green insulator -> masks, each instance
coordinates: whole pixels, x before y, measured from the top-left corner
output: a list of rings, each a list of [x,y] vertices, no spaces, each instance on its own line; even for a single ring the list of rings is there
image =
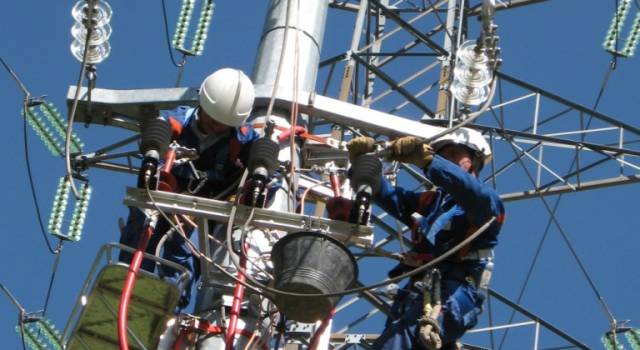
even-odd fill
[[[626,17],[630,8],[630,0],[624,0],[620,2],[612,19],[609,29],[605,38],[604,49],[612,52],[616,52],[616,38],[618,37],[621,30],[626,19]]]
[[[606,350],[619,350],[620,348],[620,344],[618,343],[617,345],[619,346],[614,346],[613,338],[611,334],[606,334],[602,336],[601,341],[603,345]]]
[[[84,144],[78,136],[74,133],[72,133],[71,136],[71,143],[70,147],[72,152],[77,153],[82,152],[83,147],[84,149]]]
[[[59,350],[63,350],[61,343],[60,334],[55,327],[51,321],[47,320],[41,320],[37,322],[38,330],[40,335],[44,336],[49,346],[48,349]]]
[[[198,56],[202,54],[204,47],[204,43],[207,37],[210,24],[214,7],[213,1],[203,0],[203,4],[198,22],[195,33],[193,37],[190,53],[193,55]]]
[[[174,36],[173,44],[174,48],[179,49],[183,49],[184,43],[186,36],[186,32],[189,26],[193,9],[194,0],[184,0],[181,9],[178,19]]]
[[[61,135],[65,134],[65,127],[64,123],[58,113],[53,109],[46,103],[39,106],[42,113],[49,121],[54,127]]]
[[[18,326],[16,326],[16,331],[20,337],[24,337],[24,341],[28,348],[35,350],[48,350],[46,346],[37,336],[33,329],[27,325],[22,327],[22,329]]]
[[[59,183],[54,200],[50,217],[48,230],[53,233],[59,235],[61,234],[60,230],[62,226],[62,223],[64,216],[68,203],[69,194],[70,188],[70,183],[66,177],[61,177]]]
[[[59,141],[55,137],[50,131],[48,127],[46,127],[41,118],[40,118],[34,113],[35,109],[31,108],[27,111],[27,115],[26,117],[29,124],[42,141],[47,149],[55,156],[61,156],[63,153],[63,148]]]
[[[625,336],[627,340],[627,341],[633,350],[640,350],[640,330],[636,329],[633,329],[626,332],[625,331]]]
[[[634,55],[640,38],[640,12],[638,12],[634,20],[632,27],[626,40],[625,46],[623,49],[626,55],[630,57]]]
[[[92,190],[88,184],[83,184],[81,191],[80,197],[76,203],[70,223],[69,228],[68,238],[72,240],[76,241],[80,240],[83,228],[85,221]]]
[[[68,124],[61,115],[52,103],[48,102],[40,105],[40,110],[57,132],[60,137],[64,140],[66,137],[66,131]],[[81,152],[84,145],[82,143],[80,139],[76,133],[71,133],[71,148],[72,152]]]

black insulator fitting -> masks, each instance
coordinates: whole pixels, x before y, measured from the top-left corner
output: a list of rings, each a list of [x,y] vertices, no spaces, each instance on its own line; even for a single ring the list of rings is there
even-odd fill
[[[159,160],[154,157],[144,157],[139,170],[138,175],[137,184],[138,188],[143,189],[147,187],[151,190],[156,190],[158,185],[158,172]]]
[[[279,164],[278,159],[279,147],[277,143],[270,139],[264,137],[259,139],[252,144],[248,165],[249,174],[253,177],[258,176],[264,177],[264,180],[270,178],[277,169]]]
[[[156,151],[160,157],[164,156],[171,141],[171,129],[169,123],[162,118],[158,117],[146,120],[142,123],[141,132],[140,153],[146,156],[148,152]]]
[[[357,193],[350,213],[349,222],[354,223],[358,225],[367,225],[369,221],[371,213],[371,195],[372,194],[365,190]],[[366,187],[364,188],[368,189],[371,187]]]
[[[377,194],[380,188],[382,171],[382,163],[379,158],[373,155],[365,154],[356,158],[352,165],[351,172],[351,186],[356,193],[359,192],[368,187],[370,188],[371,194],[373,197]]]

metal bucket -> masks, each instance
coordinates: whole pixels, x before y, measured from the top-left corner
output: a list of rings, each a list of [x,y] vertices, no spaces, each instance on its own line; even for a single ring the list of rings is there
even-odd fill
[[[323,234],[311,232],[300,232],[290,234],[282,238],[274,245],[271,255],[274,266],[275,288],[284,291],[303,294],[316,294],[342,292],[355,284],[358,274],[358,269],[356,261],[349,250],[340,242]],[[310,323],[326,318],[342,297],[338,296],[328,297],[306,297],[275,294],[274,301],[279,310],[288,318],[299,322]]]

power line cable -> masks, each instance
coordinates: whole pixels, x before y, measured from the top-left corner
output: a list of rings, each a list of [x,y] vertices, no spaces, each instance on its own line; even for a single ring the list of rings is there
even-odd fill
[[[165,33],[166,42],[170,58],[172,63],[176,68],[180,68],[184,65],[185,61],[181,63],[177,63],[177,62],[173,54],[173,52],[170,41],[169,35],[168,20],[165,0],[161,0],[163,17]]]
[[[24,331],[24,322],[26,311],[8,289],[7,287],[0,283],[0,288],[5,294],[10,301],[15,305],[19,312],[19,317],[18,324],[20,331],[21,339],[23,350],[27,349],[26,347]]]
[[[0,288],[5,294],[11,302],[15,305],[18,310],[22,315],[26,314],[26,310],[22,307],[18,301],[4,284],[0,283]]]
[[[29,91],[27,90],[25,86],[19,78],[11,68],[0,55],[0,61],[7,71],[14,79],[23,93],[25,99],[28,99],[31,95]]]
[[[28,105],[33,102],[31,96],[31,94],[26,87],[4,59],[0,56],[0,61],[9,74],[12,76],[18,85],[24,96],[23,101],[23,113],[24,117],[23,122],[23,134],[24,154],[30,188],[35,209],[41,233],[50,253],[55,254],[57,252],[53,249],[45,230],[36,193],[35,185],[33,179],[30,161],[28,142],[27,123],[28,109]]]
[[[32,101],[30,93],[15,73],[5,61],[0,57],[1,62],[5,68],[12,76],[19,86],[24,95],[23,104],[23,132],[24,152],[25,160],[30,188],[39,226],[49,252],[55,255],[54,265],[50,279],[45,301],[42,317],[45,315],[50,297],[63,243],[61,239],[57,247],[54,251],[48,237],[43,223],[32,174],[29,152],[27,126],[28,106]],[[16,299],[4,285],[0,284],[0,287],[19,310],[19,325],[22,346],[23,350],[27,349],[25,340],[24,321],[26,313],[25,309],[21,307]]]
[[[595,111],[597,108],[606,89],[608,85],[608,82],[612,73],[616,68],[617,64],[617,57],[613,54],[612,57],[602,82],[596,100],[592,109]],[[589,127],[592,117],[590,117],[589,122],[587,126],[587,128]]]
[[[64,240],[60,239],[57,246],[56,251],[54,262],[52,267],[52,271],[50,276],[49,283],[47,291],[42,315],[45,316],[47,311],[54,282],[59,264],[60,259],[62,250],[64,244]]]
[[[48,237],[43,223],[37,196],[31,168],[30,160],[28,143],[27,122],[27,112],[28,112],[26,100],[25,99],[24,108],[23,133],[23,141],[24,155],[28,178],[29,184],[38,222],[42,236],[50,253],[56,255],[57,253],[52,247],[51,243]]]
[[[170,59],[172,63],[178,70],[178,75],[176,81],[176,87],[179,86],[182,78],[187,61],[187,54],[183,53],[181,62],[178,64],[174,56],[170,41],[169,35],[169,31],[168,18],[166,8],[166,4],[165,0],[160,1],[162,5],[163,21],[164,23],[165,37]]]

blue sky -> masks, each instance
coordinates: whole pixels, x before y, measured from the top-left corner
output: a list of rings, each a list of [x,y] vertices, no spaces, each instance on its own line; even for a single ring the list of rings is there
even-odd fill
[[[614,1],[555,0],[532,6],[498,13],[497,18],[504,62],[502,71],[586,106],[593,105],[611,57],[600,47],[613,13]],[[565,195],[558,209],[559,220],[607,303],[618,320],[631,319],[631,325],[640,325],[640,305],[637,301],[640,277],[637,266],[637,255],[640,244],[637,228],[638,184]],[[22,95],[9,74],[1,73],[0,78],[0,100],[4,110],[2,148],[5,154],[3,171],[4,199],[1,205],[3,248],[0,257],[0,283],[6,285],[28,311],[40,310],[43,305],[53,258],[47,251],[40,234],[28,184],[24,158],[21,109]],[[10,3],[0,15],[4,30],[0,31],[0,54],[13,68],[33,95],[45,95],[66,115],[66,89],[77,81],[79,64],[69,52],[72,2],[24,0]],[[114,12],[111,56],[98,67],[97,87],[120,89],[172,87],[178,73],[170,62],[165,40],[160,1],[110,1]],[[593,348],[601,347],[598,339],[608,326],[606,317],[556,229],[552,228],[542,250],[540,259],[522,303],[527,308]],[[62,329],[99,246],[117,239],[117,219],[127,214],[122,202],[125,186],[134,184],[134,177],[93,169],[89,173],[94,190],[82,241],[64,246],[47,315]],[[229,66],[251,72],[264,19],[266,1],[218,1],[204,55],[188,61],[181,86],[198,86],[202,78],[217,68]],[[498,249],[493,288],[512,299],[516,298],[549,216],[540,201],[533,199],[507,204],[508,217]],[[640,67],[639,58],[619,59],[598,110],[632,125],[638,125],[639,100],[637,89]],[[46,225],[57,182],[64,173],[63,161],[50,155],[29,128],[28,141],[37,196]],[[351,36],[353,15],[330,10],[322,57],[327,58],[344,51]],[[14,331],[17,311],[7,299],[0,299],[0,338],[7,349],[20,348],[19,338]],[[126,134],[103,127],[75,125],[75,129],[87,145],[86,150],[93,150]],[[529,327],[511,334],[504,348],[520,349],[532,343],[533,329]],[[374,262],[361,266],[363,280],[376,282],[384,276]],[[383,317],[376,316],[359,330],[374,334],[382,328]],[[167,0],[172,32],[179,5],[177,1]],[[504,324],[508,315],[500,308],[493,315],[495,323]],[[545,335],[545,346],[560,345],[559,341]],[[339,316],[337,323],[349,322],[349,317]],[[408,110],[403,116],[420,117]],[[515,119],[523,117],[514,113],[507,116]],[[472,32],[478,24],[471,20]],[[632,16],[639,10],[633,6]],[[329,96],[337,96],[335,88]],[[486,312],[482,321],[486,326]]]

